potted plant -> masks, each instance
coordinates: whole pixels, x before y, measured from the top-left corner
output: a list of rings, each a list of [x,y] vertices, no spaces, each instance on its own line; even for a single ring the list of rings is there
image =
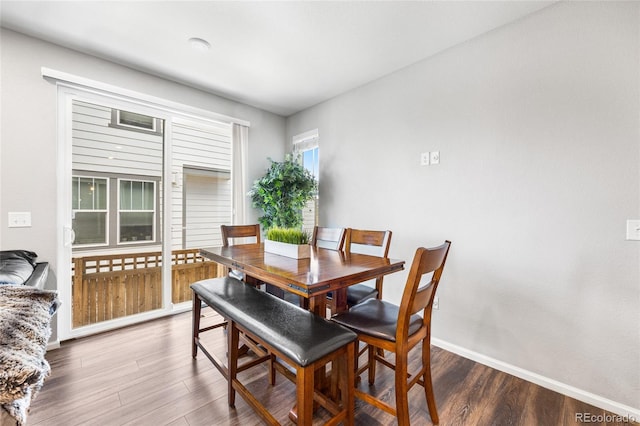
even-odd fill
[[[258,219],[264,229],[267,230],[273,227],[290,228],[300,228],[302,224],[302,210],[306,203],[313,198],[317,190],[317,182],[311,172],[304,168],[300,161],[298,156],[287,154],[284,161],[278,163],[269,158],[271,164],[265,175],[254,183],[249,193],[253,206],[262,210],[264,214]]]
[[[251,198],[253,206],[262,210],[264,214],[258,219],[266,233],[265,251],[297,258],[309,257],[309,236],[301,230],[302,222],[302,210],[307,202],[313,198],[317,190],[317,182],[315,178],[302,164],[298,156],[287,154],[283,162],[277,162],[269,158],[271,163],[265,175],[255,182],[249,194]]]
[[[264,246],[265,252],[268,252],[298,259],[310,257],[309,233],[296,228],[286,228],[274,227],[267,230]]]

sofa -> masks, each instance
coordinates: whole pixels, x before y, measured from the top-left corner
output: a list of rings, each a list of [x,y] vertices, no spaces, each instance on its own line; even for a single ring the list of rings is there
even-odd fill
[[[56,291],[44,289],[48,276],[49,266],[47,262],[37,262],[37,253],[25,250],[0,251],[0,426],[17,425],[25,425],[31,402],[42,386],[46,377],[50,374],[50,367],[45,357],[48,342],[51,335],[51,320],[59,305]]]
[[[25,285],[40,289],[44,288],[48,276],[49,266],[48,262],[37,262],[37,254],[31,251],[23,250],[10,250],[8,251],[0,251],[0,285]]]

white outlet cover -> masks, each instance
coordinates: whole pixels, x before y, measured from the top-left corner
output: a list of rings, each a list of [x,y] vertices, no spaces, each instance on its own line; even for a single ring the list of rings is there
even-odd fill
[[[640,240],[640,220],[627,220],[626,239],[629,240]]]
[[[432,151],[434,152],[430,152],[430,164],[435,165],[435,164],[439,164],[440,160],[440,156],[439,151]]]
[[[31,212],[8,212],[8,227],[12,228],[19,227],[31,227]]]

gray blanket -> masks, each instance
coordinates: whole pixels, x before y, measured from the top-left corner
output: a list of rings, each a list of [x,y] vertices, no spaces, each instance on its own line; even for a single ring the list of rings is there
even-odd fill
[[[57,305],[57,295],[56,291],[41,290],[26,286],[0,285],[0,406],[17,420],[18,424],[24,424],[31,401],[42,386],[45,378],[50,374],[50,367],[45,358],[46,348],[51,332],[50,324],[52,315],[55,310],[51,307]]]

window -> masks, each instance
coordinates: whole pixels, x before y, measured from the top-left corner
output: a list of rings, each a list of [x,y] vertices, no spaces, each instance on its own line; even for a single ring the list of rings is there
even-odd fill
[[[151,242],[155,240],[155,207],[156,203],[155,190],[155,182],[151,181],[122,180],[119,180],[119,227],[119,236],[118,241],[122,243],[144,241]]]
[[[108,127],[119,128],[134,131],[155,134],[163,134],[162,124],[162,120],[160,119],[142,114],[116,109],[111,109],[111,121]]]
[[[302,156],[303,166],[313,174],[317,180],[319,173],[319,161],[318,157],[319,149],[316,145],[315,147],[308,150],[302,152]]]
[[[104,173],[103,176],[72,176],[72,206],[73,216],[72,225],[75,236],[73,247],[85,249],[111,247],[126,245],[155,243],[160,240],[158,236],[158,214],[159,203],[156,189],[159,181],[148,179],[137,179],[119,176],[108,176]]]
[[[294,152],[299,153],[304,167],[311,172],[319,183],[319,149],[318,142],[319,138],[317,129],[293,137]],[[314,198],[307,203],[303,210],[303,229],[310,232],[312,231],[314,226],[318,224],[319,200],[319,195],[317,192]]]
[[[75,234],[75,245],[108,245],[108,180],[104,178],[84,177],[76,176],[72,178],[72,227]]]

